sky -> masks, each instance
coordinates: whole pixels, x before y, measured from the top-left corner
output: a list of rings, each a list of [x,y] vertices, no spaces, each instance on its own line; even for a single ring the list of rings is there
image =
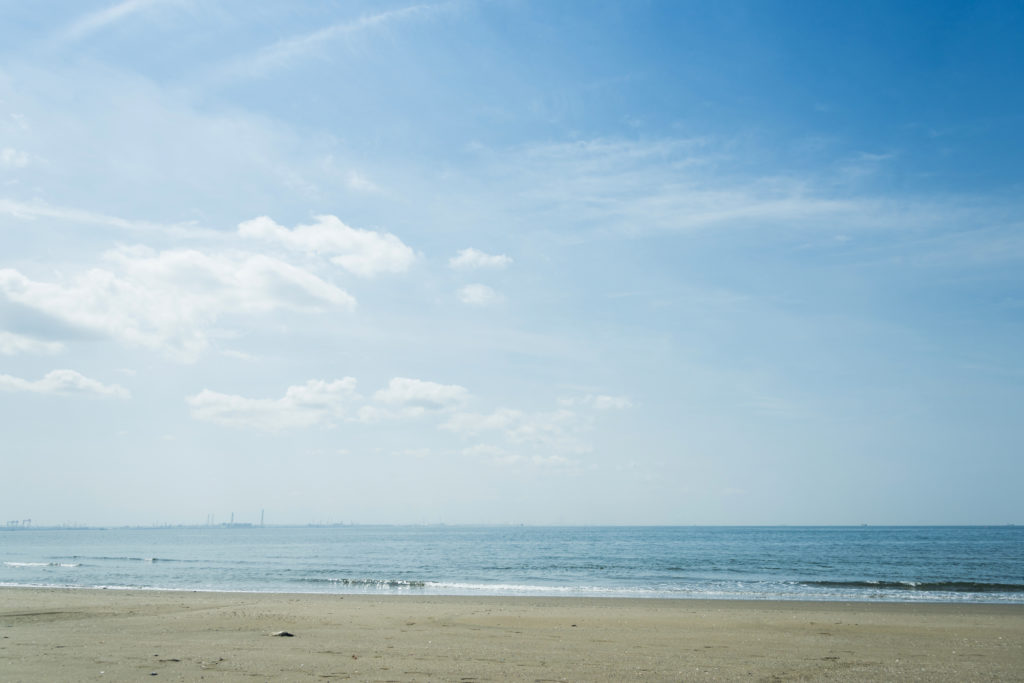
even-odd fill
[[[1024,4],[980,1],[749,2],[454,0],[335,2],[207,0],[0,2],[0,521],[32,519],[34,524],[200,524],[209,520],[276,523],[699,524],[1024,524],[1024,42]]]

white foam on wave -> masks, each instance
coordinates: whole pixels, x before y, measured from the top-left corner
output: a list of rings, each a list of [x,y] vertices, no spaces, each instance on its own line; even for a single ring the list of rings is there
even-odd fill
[[[627,597],[663,597],[667,592],[654,589],[635,587],[565,586],[548,586],[528,584],[501,584],[454,582],[428,582],[424,583],[427,590],[441,594],[459,593],[489,595],[545,595]]]

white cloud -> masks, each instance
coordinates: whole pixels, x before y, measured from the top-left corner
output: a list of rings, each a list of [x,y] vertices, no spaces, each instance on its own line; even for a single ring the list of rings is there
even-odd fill
[[[7,166],[17,168],[23,168],[29,164],[29,157],[27,153],[8,147],[0,149],[0,166]]]
[[[275,432],[334,422],[344,417],[359,397],[356,391],[356,380],[350,376],[335,381],[311,380],[304,384],[289,387],[281,399],[255,399],[205,390],[186,399],[194,418],[233,427]]]
[[[93,395],[105,397],[127,398],[131,395],[128,390],[118,385],[106,385],[96,380],[86,377],[75,371],[67,369],[56,369],[46,374],[41,380],[31,381],[7,375],[0,375],[0,390],[12,392],[25,392],[58,395]]]
[[[371,404],[356,392],[356,379],[348,377],[332,382],[311,380],[305,384],[290,387],[281,399],[259,399],[219,393],[207,389],[186,399],[195,418],[229,426],[274,431],[307,427],[341,421],[369,423],[402,418],[414,418],[430,412],[447,412],[458,408],[468,400],[470,393],[463,387],[407,378],[393,378],[385,388],[374,393]]]
[[[501,296],[492,288],[483,284],[476,283],[464,286],[457,291],[457,295],[460,301],[468,305],[481,306],[486,306],[497,302],[501,300]]]
[[[63,350],[63,345],[58,342],[48,342],[35,339],[25,336],[5,331],[0,331],[0,354],[5,355],[16,355],[20,353],[33,353],[52,354],[57,353]]]
[[[497,255],[491,255],[471,247],[465,249],[459,250],[456,256],[452,257],[449,261],[449,267],[456,269],[475,269],[492,268],[499,269],[507,267],[512,261],[511,257],[503,254]]]
[[[353,228],[345,224],[334,215],[316,216],[316,223],[309,225],[300,225],[291,230],[263,216],[239,224],[239,234],[243,236],[277,243],[294,250],[328,257],[334,263],[357,275],[366,277],[385,272],[404,272],[415,262],[415,252],[398,238],[390,233]]]
[[[374,395],[374,400],[389,406],[400,408],[406,414],[419,415],[427,411],[442,411],[457,408],[469,398],[469,392],[464,387],[456,385],[448,385],[415,379],[396,377],[391,380],[387,388],[377,391]]]
[[[208,346],[208,327],[228,313],[263,313],[279,309],[310,311],[331,307],[352,310],[356,302],[348,293],[308,272],[284,262],[263,255],[247,253],[208,255],[191,249],[157,252],[145,247],[121,247],[104,255],[115,270],[94,268],[67,282],[36,282],[14,269],[0,269],[0,297],[32,308],[74,326],[100,333],[130,345],[160,350],[183,361],[193,361]]]

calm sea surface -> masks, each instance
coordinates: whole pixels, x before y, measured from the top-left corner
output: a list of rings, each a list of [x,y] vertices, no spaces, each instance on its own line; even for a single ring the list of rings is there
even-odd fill
[[[1024,603],[1024,527],[457,527],[342,526],[320,527],[0,530],[0,586],[53,586],[235,591],[457,595],[525,595],[686,598],[903,601]]]

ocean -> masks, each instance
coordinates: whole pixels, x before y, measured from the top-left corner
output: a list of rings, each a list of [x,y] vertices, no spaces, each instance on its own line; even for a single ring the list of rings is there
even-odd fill
[[[467,526],[333,526],[329,527],[189,527],[82,529],[0,529],[0,586],[17,586],[301,593],[688,598],[912,602],[1024,603],[1024,527],[553,527]]]

